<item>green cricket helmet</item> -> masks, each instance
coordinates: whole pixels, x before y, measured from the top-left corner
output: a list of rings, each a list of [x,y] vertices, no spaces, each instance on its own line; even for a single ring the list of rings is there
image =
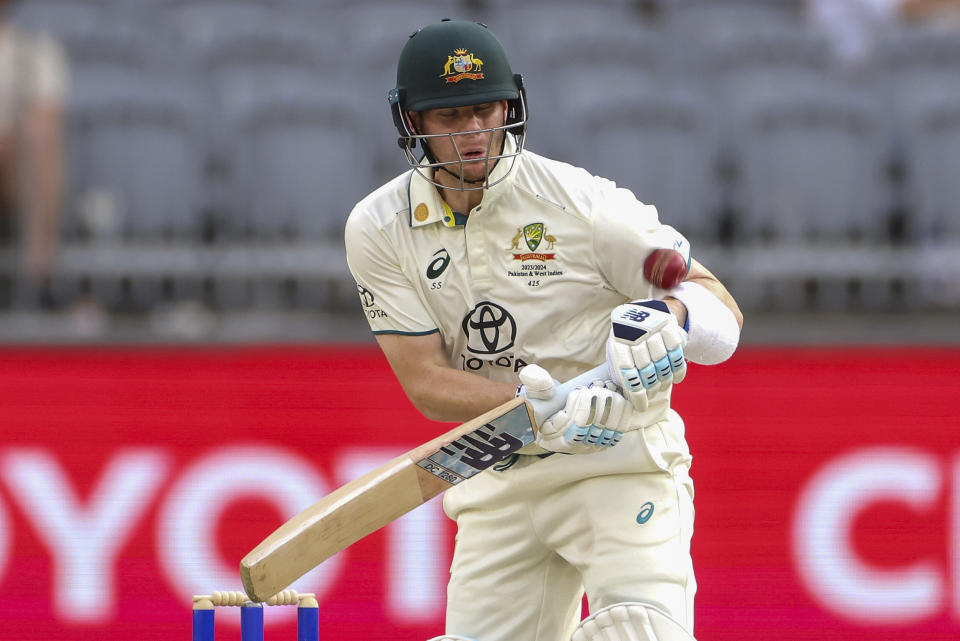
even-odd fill
[[[523,148],[526,125],[526,97],[521,76],[513,73],[502,44],[483,24],[477,22],[445,19],[439,23],[425,27],[412,34],[400,54],[397,70],[397,86],[387,94],[394,121],[400,136],[398,142],[410,165],[431,182],[437,183],[423,169],[439,168],[461,178],[461,190],[483,189],[490,186],[489,173],[480,186],[468,187],[461,173],[453,173],[451,165],[458,166],[462,171],[463,159],[444,163],[437,162],[426,143],[430,138],[445,137],[455,140],[456,136],[477,133],[472,131],[449,134],[421,134],[413,129],[407,112],[465,106],[506,100],[508,105],[506,124],[485,131],[504,131],[515,136],[515,149],[507,154],[501,149],[476,162],[496,161],[488,165],[491,169],[500,159],[511,158],[512,164]],[[413,151],[419,139],[423,141],[424,158],[417,159]]]

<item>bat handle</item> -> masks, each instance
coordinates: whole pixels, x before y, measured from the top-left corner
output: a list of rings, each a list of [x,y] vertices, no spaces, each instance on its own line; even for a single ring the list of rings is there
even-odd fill
[[[550,399],[537,402],[540,406],[538,410],[543,411],[546,416],[550,416],[564,408],[568,394],[577,387],[587,386],[595,380],[606,380],[610,379],[608,364],[604,363],[571,379],[562,383],[556,388],[554,396]]]

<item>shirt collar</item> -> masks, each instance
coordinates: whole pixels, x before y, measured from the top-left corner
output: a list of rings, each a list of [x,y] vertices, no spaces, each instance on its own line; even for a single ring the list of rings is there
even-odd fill
[[[412,228],[439,222],[449,227],[466,224],[466,213],[453,212],[449,206],[441,197],[438,189],[415,169],[411,173],[408,190],[409,223]],[[498,197],[511,182],[516,172],[512,172],[500,182],[484,191],[483,204],[487,205]],[[521,156],[500,159],[489,178],[491,182],[498,180],[513,168],[515,163],[521,162]],[[513,153],[517,148],[512,136],[507,135],[504,146],[504,153]]]

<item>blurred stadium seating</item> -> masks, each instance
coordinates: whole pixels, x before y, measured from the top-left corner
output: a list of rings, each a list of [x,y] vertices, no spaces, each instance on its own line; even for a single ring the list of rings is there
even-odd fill
[[[529,148],[585,167],[629,187],[696,242],[698,257],[726,281],[747,312],[822,312],[960,309],[960,184],[953,173],[960,163],[960,34],[902,27],[886,34],[869,66],[851,74],[832,62],[823,37],[804,20],[799,0],[605,0],[594,2],[515,0],[145,0],[30,0],[17,6],[14,21],[61,37],[71,59],[72,93],[68,117],[69,201],[53,308],[66,311],[81,293],[111,314],[143,314],[185,303],[213,313],[356,312],[342,246],[342,226],[353,203],[404,167],[386,105],[397,54],[409,32],[445,16],[485,21],[503,39],[516,71],[524,74],[531,106]],[[9,255],[0,264],[6,282],[16,278]]]

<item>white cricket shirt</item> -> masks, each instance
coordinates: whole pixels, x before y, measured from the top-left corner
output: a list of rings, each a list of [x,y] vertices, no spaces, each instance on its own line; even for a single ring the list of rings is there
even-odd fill
[[[612,309],[626,301],[651,297],[654,287],[643,277],[643,260],[654,248],[675,248],[689,257],[689,244],[675,229],[660,223],[656,207],[639,202],[633,193],[586,171],[524,150],[510,169],[510,159],[501,160],[491,175],[491,183],[509,170],[507,178],[487,190],[481,203],[465,217],[452,214],[433,185],[413,170],[399,176],[357,203],[345,226],[348,265],[357,282],[362,305],[373,332],[416,335],[439,332],[451,366],[499,381],[516,382],[519,369],[527,364],[537,363],[563,381],[604,362]],[[668,401],[649,414],[663,414]]]

